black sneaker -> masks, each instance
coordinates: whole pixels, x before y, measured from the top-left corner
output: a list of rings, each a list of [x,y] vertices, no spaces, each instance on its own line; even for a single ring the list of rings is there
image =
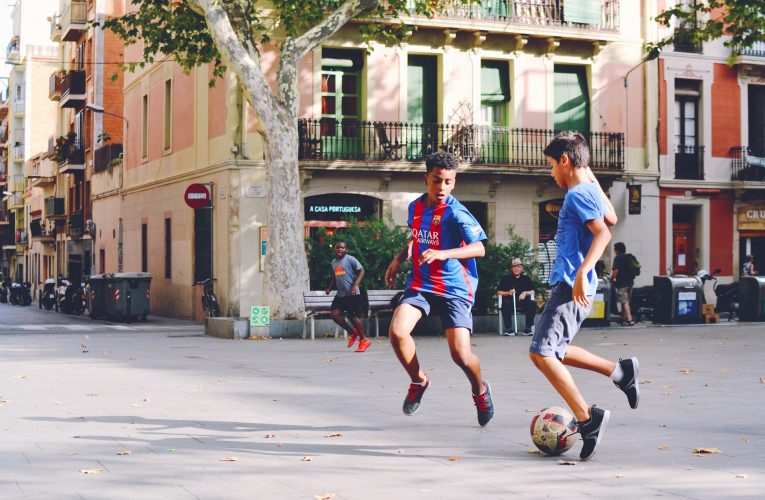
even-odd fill
[[[638,360],[635,356],[629,359],[620,359],[619,362],[624,375],[620,382],[614,382],[614,384],[626,394],[628,399],[629,404],[632,409],[636,409],[638,407],[639,399],[639,383],[638,379],[639,371],[639,365]]]
[[[523,331],[523,336],[532,336],[533,334],[533,328],[525,328]]]
[[[580,454],[580,460],[588,460],[593,456],[598,445],[604,433],[610,417],[610,411],[599,409],[594,404],[591,408],[590,418],[583,422],[578,422],[578,428],[583,444]]]
[[[425,382],[423,385],[411,383],[409,388],[407,397],[405,399],[403,406],[403,411],[405,415],[410,415],[416,412],[420,406],[420,402],[425,391],[429,385],[429,380],[426,376]]]
[[[488,381],[484,380],[484,384],[487,390],[482,394],[477,396],[473,395],[474,404],[476,405],[478,422],[480,426],[485,426],[492,419],[494,412],[493,402]]]

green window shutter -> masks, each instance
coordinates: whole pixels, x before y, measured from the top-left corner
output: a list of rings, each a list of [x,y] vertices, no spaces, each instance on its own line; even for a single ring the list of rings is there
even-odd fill
[[[489,103],[508,102],[510,98],[508,72],[508,65],[506,61],[482,61],[481,66],[481,99],[482,103]]]
[[[555,68],[554,79],[555,98],[554,125],[556,130],[574,130],[586,133],[590,131],[589,96],[585,68],[580,66],[559,66]]]
[[[410,64],[408,67],[407,90],[407,120],[410,122],[419,123],[423,123],[423,89],[424,67]]]
[[[566,0],[563,7],[563,13],[564,21],[570,23],[574,23],[590,25],[601,25],[601,0]]]
[[[408,110],[407,117],[408,121],[418,123],[437,123],[437,64],[435,56],[409,55],[407,89],[407,102]]]

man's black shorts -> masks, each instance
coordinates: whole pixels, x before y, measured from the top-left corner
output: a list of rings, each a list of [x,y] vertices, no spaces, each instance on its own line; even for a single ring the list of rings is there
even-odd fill
[[[331,309],[338,309],[353,317],[362,317],[363,315],[362,295],[360,294],[341,297],[336,295],[331,305]]]

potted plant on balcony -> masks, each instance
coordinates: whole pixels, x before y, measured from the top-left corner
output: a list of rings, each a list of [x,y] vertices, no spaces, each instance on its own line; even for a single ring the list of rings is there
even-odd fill
[[[57,162],[61,163],[67,161],[70,152],[74,144],[76,136],[75,132],[71,131],[64,135],[60,136],[56,139],[54,148],[55,158]]]

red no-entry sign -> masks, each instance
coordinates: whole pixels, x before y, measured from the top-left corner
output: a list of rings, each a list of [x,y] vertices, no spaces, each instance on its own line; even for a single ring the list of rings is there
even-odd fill
[[[211,196],[208,188],[203,184],[195,183],[188,186],[185,192],[184,197],[186,204],[192,208],[202,208],[208,206],[211,200]]]

